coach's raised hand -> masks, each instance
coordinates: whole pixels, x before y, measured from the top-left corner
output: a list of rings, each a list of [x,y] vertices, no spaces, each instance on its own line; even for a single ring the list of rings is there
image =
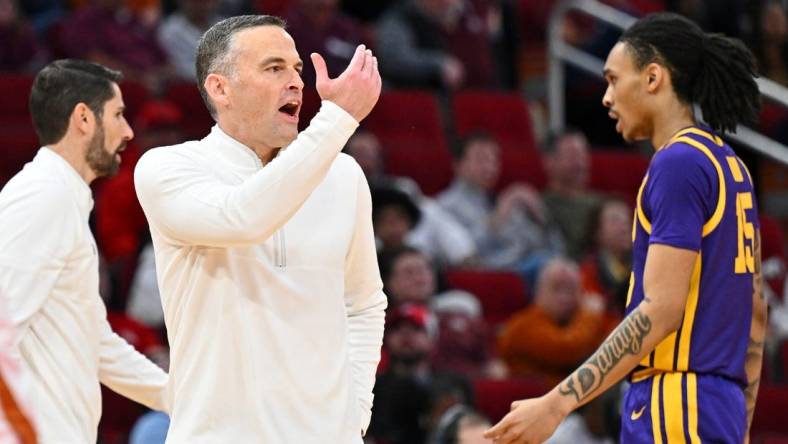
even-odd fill
[[[366,49],[364,45],[359,45],[353,57],[345,71],[335,79],[329,79],[324,59],[318,53],[312,53],[311,57],[316,73],[316,88],[322,100],[329,100],[341,107],[359,122],[369,114],[378,100],[380,94],[382,81],[379,73],[377,59],[372,54],[371,50]]]

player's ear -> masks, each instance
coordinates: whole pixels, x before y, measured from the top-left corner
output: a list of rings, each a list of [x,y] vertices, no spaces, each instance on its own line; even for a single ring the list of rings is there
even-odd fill
[[[645,67],[644,72],[646,80],[647,90],[649,93],[653,93],[657,91],[661,85],[665,82],[667,73],[665,67],[656,63],[650,63]]]

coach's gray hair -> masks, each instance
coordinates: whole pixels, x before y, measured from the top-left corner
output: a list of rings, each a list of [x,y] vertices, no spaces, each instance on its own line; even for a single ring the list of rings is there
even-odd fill
[[[207,76],[212,73],[219,73],[230,76],[230,66],[233,61],[231,46],[234,35],[245,29],[261,26],[275,26],[285,29],[286,25],[285,21],[279,17],[267,15],[244,15],[227,18],[213,25],[201,38],[198,44],[195,64],[198,88],[208,110],[213,118],[217,119],[216,110],[204,86]]]

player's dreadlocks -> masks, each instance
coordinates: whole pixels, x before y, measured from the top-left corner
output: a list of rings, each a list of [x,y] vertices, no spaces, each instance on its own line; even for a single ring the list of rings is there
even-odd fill
[[[757,121],[760,108],[760,96],[758,87],[754,79],[756,72],[754,55],[739,40],[726,37],[721,34],[707,34],[695,23],[679,15],[671,13],[659,13],[644,17],[623,33],[619,41],[626,43],[633,54],[636,66],[640,69],[653,62],[665,66],[670,72],[674,89],[679,99],[688,104],[698,104],[702,111],[704,120],[716,131],[733,133],[738,123],[752,124]]]

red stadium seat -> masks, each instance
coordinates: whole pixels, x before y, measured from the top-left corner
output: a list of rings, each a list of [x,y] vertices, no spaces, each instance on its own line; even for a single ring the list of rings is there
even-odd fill
[[[183,119],[183,124],[182,128],[187,139],[198,139],[207,135],[215,122],[208,111],[203,101],[196,84],[192,83],[174,83],[169,86],[164,97],[176,104],[187,118]]]
[[[756,438],[752,442],[756,444],[788,444],[788,435],[766,434],[768,435],[763,435]]]
[[[752,426],[751,435],[757,436],[769,433],[784,435],[788,435],[788,423],[786,413],[788,410],[788,386],[782,385],[775,385],[771,386],[761,386],[758,395]]]
[[[500,155],[501,161],[501,168],[500,177],[496,186],[499,191],[514,183],[525,182],[539,189],[544,189],[547,181],[541,156],[538,151],[525,150],[508,148],[502,146]]]
[[[467,91],[456,94],[452,104],[457,133],[463,135],[475,131],[485,131],[491,133],[504,148],[538,151],[534,136],[530,114],[526,103],[518,94],[471,91]]]
[[[477,408],[494,423],[498,421],[510,411],[511,402],[521,399],[536,397],[543,395],[551,388],[541,380],[531,379],[517,379],[495,380],[480,379],[474,382],[474,389]]]
[[[640,185],[649,165],[649,159],[637,153],[616,151],[592,150],[591,155],[591,174],[589,187],[594,190],[609,193],[620,194],[628,199],[630,204],[634,204]]]
[[[33,77],[26,75],[8,74],[0,75],[0,96],[3,100],[3,105],[0,109],[0,129],[4,129],[10,126],[14,126],[21,124],[31,125],[31,120],[28,108],[28,101],[33,81]]]
[[[383,147],[386,171],[390,174],[411,177],[417,182],[425,194],[432,195],[447,187],[452,177],[452,162],[445,138],[438,104],[435,97],[430,93],[418,91],[390,91],[383,94],[375,108],[365,121],[363,126],[378,137]]]
[[[254,3],[256,11],[262,14],[281,16],[284,16],[289,10],[294,2],[293,0],[256,0]]]
[[[496,331],[515,312],[527,306],[528,302],[526,287],[521,277],[515,273],[495,271],[462,269],[454,269],[446,272],[446,278],[450,287],[465,290],[475,295],[479,300],[482,306],[484,318],[490,326],[492,331]]]
[[[0,186],[5,184],[5,182],[22,169],[25,164],[33,159],[39,147],[38,137],[32,128],[32,124],[28,123],[24,124],[20,123],[16,127],[4,129],[3,137],[0,140],[0,157],[2,161],[0,164],[0,176],[2,179]]]
[[[132,125],[132,129],[135,129],[133,125],[134,125],[137,114],[140,110],[145,102],[151,98],[150,92],[145,85],[135,81],[125,80],[119,85],[121,90],[126,110],[124,114],[129,123]]]

